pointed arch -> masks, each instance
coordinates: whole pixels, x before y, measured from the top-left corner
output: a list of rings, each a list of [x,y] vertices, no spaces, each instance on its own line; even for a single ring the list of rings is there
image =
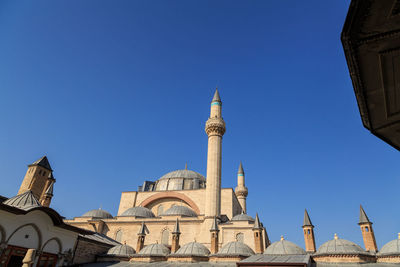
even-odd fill
[[[200,214],[200,210],[198,206],[197,206],[195,202],[185,195],[180,193],[165,191],[167,192],[163,192],[157,193],[149,197],[148,198],[141,202],[140,206],[145,207],[157,200],[165,198],[175,198],[183,201],[193,209],[196,213],[198,215]]]
[[[57,253],[61,253],[62,251],[62,243],[60,239],[56,237],[54,237],[46,241],[43,245],[41,249],[41,251],[46,252],[45,250],[44,250],[49,243],[53,241],[56,242],[57,246],[58,246],[58,250]],[[52,253],[51,251],[50,253]],[[55,252],[54,254],[56,254]]]

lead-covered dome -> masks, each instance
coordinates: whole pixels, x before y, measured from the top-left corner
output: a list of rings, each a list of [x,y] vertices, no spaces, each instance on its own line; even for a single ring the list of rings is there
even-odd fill
[[[381,249],[378,254],[379,256],[400,255],[400,235],[399,233],[399,238],[391,241],[384,245]]]
[[[241,256],[250,256],[255,254],[253,250],[248,246],[242,242],[238,241],[233,241],[226,244],[218,251],[217,255],[222,255]]]
[[[107,255],[117,256],[122,257],[129,257],[136,253],[135,252],[135,251],[131,246],[124,244],[120,245],[118,245],[113,247],[108,250]]]
[[[279,241],[277,241],[269,245],[267,248],[264,252],[264,254],[283,255],[304,255],[306,254],[305,250],[300,247],[294,243],[289,241],[285,240],[283,238]]]
[[[198,189],[205,188],[205,184],[206,180],[204,176],[197,172],[190,170],[184,169],[182,170],[178,170],[170,172],[166,174],[156,181],[156,185],[155,189],[156,191],[175,190],[185,190]]]
[[[231,221],[249,221],[254,222],[255,220],[254,218],[244,213],[240,213],[242,214],[234,215],[236,216],[232,217]]]
[[[110,213],[102,209],[94,209],[96,210],[91,210],[83,214],[81,217],[88,217],[104,219],[112,219],[113,217]]]
[[[169,254],[170,252],[168,248],[165,245],[161,244],[151,244],[146,246],[137,254],[141,255],[152,256],[165,256]]]
[[[3,204],[4,204],[18,208],[26,211],[34,208],[41,207],[43,206],[39,203],[39,202],[34,195],[32,191],[29,190],[21,194],[19,194],[3,202]]]
[[[130,216],[134,217],[143,218],[151,218],[155,217],[154,213],[150,210],[149,209],[144,207],[138,206],[139,207],[134,207],[130,208],[123,212],[120,216],[125,216],[130,217]]]
[[[319,247],[315,255],[328,254],[348,254],[352,255],[357,254],[369,254],[365,251],[358,245],[353,242],[344,239],[340,239],[335,235],[335,239],[326,242]]]
[[[197,214],[191,209],[185,206],[180,206],[174,205],[160,215],[163,216],[171,216],[173,215],[178,216],[193,217],[197,217]]]
[[[184,245],[180,248],[179,248],[175,254],[176,255],[199,256],[207,256],[211,253],[210,252],[203,244],[195,242],[191,242]]]

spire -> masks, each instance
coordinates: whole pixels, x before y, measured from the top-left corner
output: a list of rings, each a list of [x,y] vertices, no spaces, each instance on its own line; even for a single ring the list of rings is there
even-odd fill
[[[335,232],[334,237],[334,239],[337,240],[340,238],[338,236]]]
[[[53,188],[54,182],[52,181],[49,186],[45,192],[45,195],[53,196]]]
[[[143,221],[140,229],[138,233],[138,235],[142,235],[144,236],[149,233],[149,231],[147,227]]]
[[[173,232],[171,233],[175,234],[179,234],[181,233],[180,230],[179,221],[177,217],[176,220],[176,221]]]
[[[238,169],[238,174],[244,174],[243,165],[242,167],[242,163],[241,161]]]
[[[304,214],[303,227],[306,226],[313,226],[312,222],[311,221],[308,213],[306,209],[305,210]]]
[[[217,87],[214,95],[214,96],[212,100],[212,102],[221,102],[221,100],[219,94],[218,89]]]
[[[218,218],[214,217],[213,223],[211,227],[210,231],[214,231],[218,232],[219,231],[217,219]]]
[[[45,168],[51,171],[52,171],[51,167],[48,160],[46,156],[44,156],[42,157],[36,161],[29,165],[30,166],[37,165]]]
[[[254,224],[253,229],[261,229],[263,228],[261,223],[260,222],[258,215],[258,213],[256,213],[255,221]]]
[[[359,223],[357,224],[370,223],[372,224],[369,220],[364,210],[360,204],[360,212]]]

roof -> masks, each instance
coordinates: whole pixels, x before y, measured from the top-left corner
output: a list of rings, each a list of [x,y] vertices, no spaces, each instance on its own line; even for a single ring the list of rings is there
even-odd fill
[[[393,255],[400,255],[400,234],[399,234],[397,239],[391,241],[385,244],[381,249],[378,254],[378,256]]]
[[[149,233],[149,231],[147,227],[143,221],[141,225],[141,226],[138,232],[138,235],[145,235]]]
[[[261,229],[263,228],[261,223],[260,222],[258,215],[258,213],[256,213],[255,222],[253,228],[254,229]]]
[[[113,247],[108,250],[107,255],[110,255],[124,257],[129,257],[136,253],[134,249],[130,246],[125,244],[120,244],[122,245],[117,245]]]
[[[289,241],[285,240],[283,238],[279,241],[277,241],[269,245],[264,252],[264,254],[275,255],[305,255],[306,253],[303,249],[294,243]]]
[[[305,210],[304,214],[303,227],[306,226],[313,226],[308,213],[306,209]]]
[[[100,208],[98,209],[91,210],[83,214],[81,217],[89,217],[105,219],[112,219],[113,217],[110,213]]]
[[[120,216],[130,216],[142,218],[151,218],[155,217],[154,213],[150,210],[147,208],[139,206],[135,207],[133,207],[128,209],[121,214]]]
[[[254,218],[246,214],[242,211],[242,213],[234,216],[235,217],[232,217],[231,221],[249,221],[254,222],[255,220]]]
[[[176,222],[174,226],[174,228],[172,233],[175,234],[180,234],[180,227],[178,218],[176,218]]]
[[[42,207],[42,206],[33,194],[33,192],[29,190],[21,194],[15,196],[3,202],[3,204],[4,204],[15,207],[20,209],[27,210],[34,209],[32,208]]]
[[[335,254],[348,254],[355,255],[362,254],[371,255],[365,251],[358,245],[353,242],[344,239],[340,239],[335,235],[335,239],[326,242],[319,247],[317,251],[314,255]]]
[[[137,254],[141,255],[156,256],[165,256],[169,254],[170,252],[170,251],[165,245],[161,244],[151,244],[146,246]]]
[[[183,170],[178,170],[172,171],[162,176],[160,179],[177,178],[181,178],[198,179],[205,180],[205,177],[199,173],[191,170],[185,169],[181,169]]]
[[[110,266],[115,267],[127,267],[131,266],[142,267],[180,267],[178,266],[185,267],[189,266],[194,267],[236,267],[236,263],[234,262],[195,262],[191,263],[187,262],[170,262],[166,261],[156,262],[128,262],[122,261],[124,262],[101,262],[86,264],[81,265],[81,266],[88,267],[106,267]]]
[[[185,169],[180,170],[176,170],[168,173],[164,175],[156,181],[155,191],[176,190],[189,190],[196,189],[205,188],[206,180],[204,176],[197,172],[191,170]]]
[[[216,88],[216,90],[212,100],[212,102],[221,102],[220,96],[218,90],[218,88]]]
[[[257,254],[249,257],[239,262],[242,263],[297,263],[306,264],[310,262],[310,255],[306,254],[307,255],[273,255]]]
[[[214,217],[211,228],[210,227],[210,231],[219,231],[217,219],[218,218]]]
[[[53,190],[54,185],[54,181],[51,181],[51,182],[48,188],[46,189],[45,194],[50,196],[54,196],[53,195],[54,188]]]
[[[171,216],[173,215],[178,216],[193,217],[197,217],[197,214],[191,209],[185,206],[182,206],[174,205],[162,213],[161,216]]]
[[[111,246],[115,246],[120,245],[120,243],[109,237],[103,234],[97,233],[98,232],[89,231],[92,233],[86,234],[80,234],[79,237],[87,239],[93,241]]]
[[[362,206],[360,204],[360,209],[359,224],[367,223],[371,223],[372,224],[369,220]]]
[[[52,171],[51,167],[48,160],[46,156],[44,156],[42,157],[36,161],[29,165],[29,166],[33,166],[35,165],[40,166],[49,170]]]
[[[242,167],[242,163],[241,161],[238,169],[238,174],[244,174],[243,165]]]
[[[249,256],[254,255],[254,251],[248,246],[242,242],[238,241],[234,241],[226,244],[218,251],[217,255],[221,255],[240,256]]]
[[[191,242],[184,245],[180,248],[178,250],[175,254],[174,252],[175,255],[179,255],[198,256],[206,256],[210,254],[210,252],[203,244],[195,242]]]

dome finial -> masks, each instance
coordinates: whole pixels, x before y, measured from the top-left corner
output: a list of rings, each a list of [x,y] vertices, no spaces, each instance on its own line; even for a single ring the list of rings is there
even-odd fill
[[[185,164],[185,170],[187,170],[187,161]]]
[[[281,241],[285,240],[283,235],[281,235],[281,240],[280,238]]]
[[[335,240],[339,239],[337,234],[335,232],[334,237]]]
[[[400,241],[400,233],[398,233],[398,238]]]

